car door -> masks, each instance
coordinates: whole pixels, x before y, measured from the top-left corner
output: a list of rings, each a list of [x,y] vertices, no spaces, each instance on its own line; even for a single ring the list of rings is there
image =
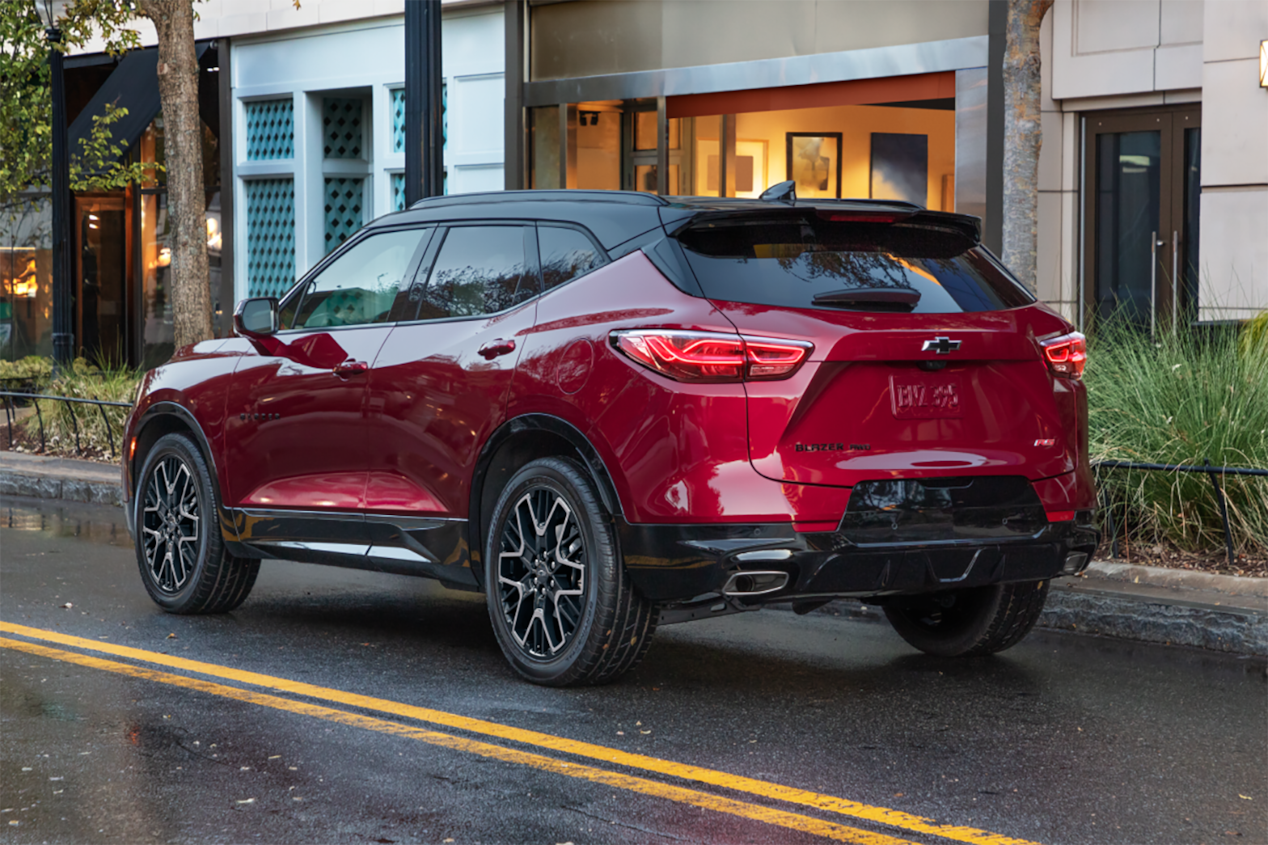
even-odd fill
[[[363,515],[369,455],[365,409],[367,390],[375,358],[392,329],[393,308],[399,305],[420,260],[430,229],[413,228],[370,233],[325,263],[281,303],[282,331],[255,344],[257,355],[245,357],[234,374],[227,399],[227,505],[240,509],[238,531],[243,542],[269,544],[269,554],[315,560],[315,555],[363,554],[366,547]]]
[[[438,230],[407,300],[414,305],[413,319],[402,321],[385,342],[370,381],[369,412],[371,450],[366,495],[367,527],[373,544],[368,557],[381,570],[428,574],[455,585],[474,586],[465,535],[472,472],[482,444],[503,421],[511,382],[526,332],[533,327],[536,296],[541,289],[533,226],[519,223],[450,224]]]

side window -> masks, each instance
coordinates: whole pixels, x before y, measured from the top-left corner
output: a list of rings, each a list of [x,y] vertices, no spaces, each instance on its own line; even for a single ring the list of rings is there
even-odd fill
[[[404,279],[425,230],[415,229],[373,235],[359,242],[328,265],[306,285],[291,327],[298,329],[328,328],[387,322],[398,293],[405,283]]]
[[[538,225],[538,237],[542,275],[545,289],[549,290],[603,265],[607,261],[591,240],[583,233],[575,229],[543,225]]]
[[[525,243],[526,227],[513,225],[489,226],[456,226],[449,229],[436,258],[427,284],[422,291],[418,320],[476,316],[505,310],[538,294],[537,278],[526,258]]]

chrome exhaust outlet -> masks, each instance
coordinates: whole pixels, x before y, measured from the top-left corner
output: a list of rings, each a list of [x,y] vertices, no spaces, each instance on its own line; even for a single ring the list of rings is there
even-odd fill
[[[1062,573],[1066,575],[1075,575],[1082,571],[1087,565],[1089,558],[1088,554],[1080,552],[1069,552],[1066,557],[1062,569]]]
[[[788,573],[780,571],[740,571],[732,574],[722,588],[722,594],[728,596],[743,597],[767,594],[777,591],[786,586],[789,580]]]

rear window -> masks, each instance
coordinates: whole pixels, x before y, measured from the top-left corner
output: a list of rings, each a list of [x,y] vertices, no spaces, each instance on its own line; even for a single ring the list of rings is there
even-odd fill
[[[677,236],[707,298],[763,305],[857,311],[892,311],[918,313],[946,313],[994,311],[1033,303],[1034,297],[1018,283],[986,252],[963,233],[934,226],[905,223],[831,222],[812,216],[719,220],[696,225]]]

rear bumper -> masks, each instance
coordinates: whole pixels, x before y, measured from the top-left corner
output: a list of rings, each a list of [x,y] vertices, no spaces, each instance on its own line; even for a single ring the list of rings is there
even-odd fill
[[[647,599],[674,606],[722,601],[749,606],[828,597],[880,597],[973,587],[999,583],[1043,580],[1083,570],[1100,540],[1090,511],[1079,511],[1073,521],[1051,522],[1025,537],[960,539],[934,542],[852,543],[840,532],[798,533],[788,524],[720,525],[652,525],[617,522],[622,553],[633,584]],[[723,589],[738,572],[786,572],[788,582],[779,589],[757,595],[734,594],[723,597]]]

